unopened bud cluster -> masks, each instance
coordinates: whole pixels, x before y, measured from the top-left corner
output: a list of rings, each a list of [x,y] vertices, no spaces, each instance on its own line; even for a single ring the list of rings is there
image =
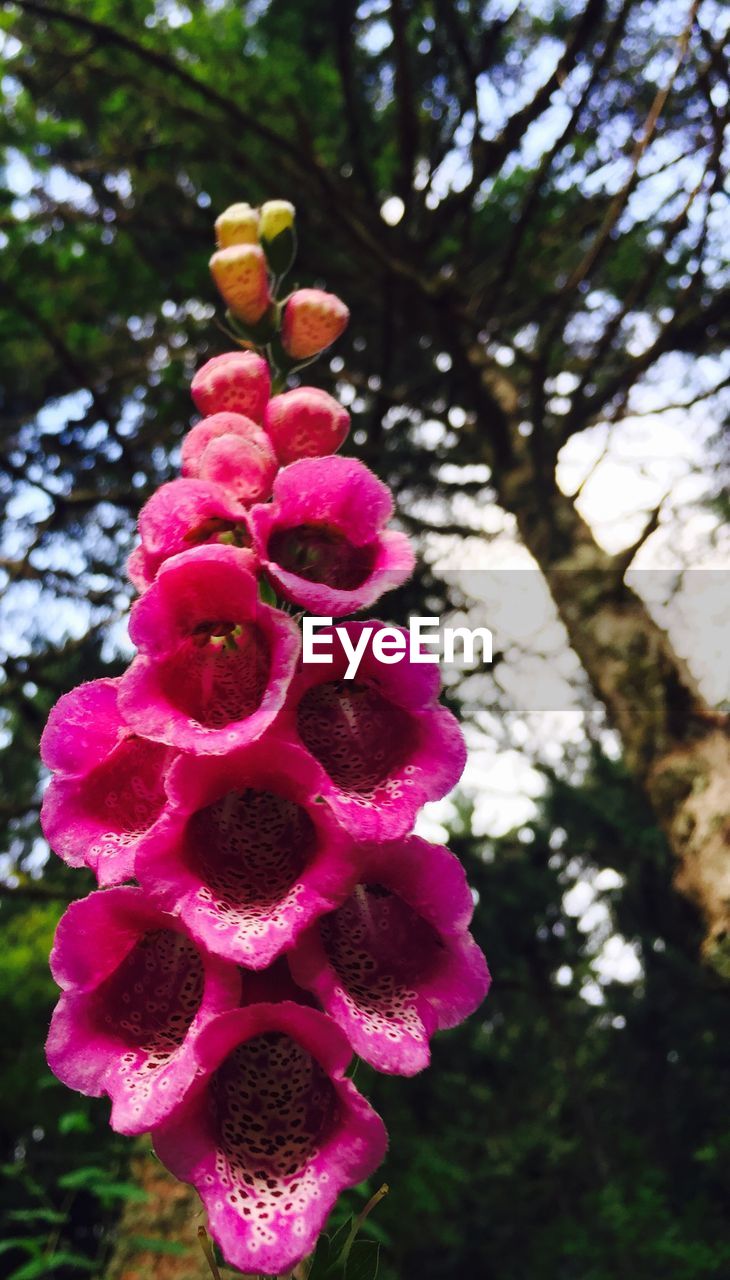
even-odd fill
[[[217,250],[210,259],[210,268],[217,287],[228,309],[233,334],[253,346],[264,347],[279,337],[283,358],[275,362],[288,370],[298,363],[309,361],[332,344],[343,332],[349,320],[349,310],[337,296],[315,289],[298,289],[279,302],[276,297],[276,283],[290,270],[296,251],[295,208],[287,201],[269,201],[257,210],[246,204],[233,204],[216,221]]]

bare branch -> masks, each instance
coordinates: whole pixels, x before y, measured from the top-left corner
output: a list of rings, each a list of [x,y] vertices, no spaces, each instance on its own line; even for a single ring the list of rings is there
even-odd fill
[[[641,548],[659,527],[661,513],[664,503],[669,495],[667,492],[651,512],[645,525],[638,537],[629,547],[613,556],[614,566],[623,574],[627,571]]]
[[[474,165],[472,179],[462,192],[453,193],[441,203],[433,219],[430,240],[441,234],[444,226],[457,214],[470,206],[474,196],[485,181],[500,169],[507,158],[519,143],[529,125],[535,121],[547,107],[553,94],[573,69],[581,52],[591,40],[604,15],[606,7],[605,0],[589,0],[581,16],[575,23],[570,36],[552,74],[544,81],[531,100],[509,118],[497,138],[487,141],[476,135],[473,144]],[[475,130],[478,134],[479,121],[475,120]]]
[[[673,70],[665,86],[657,92],[632,155],[630,175],[609,206],[596,238],[580,262],[568,278],[561,292],[566,296],[574,294],[580,283],[585,280],[599,259],[614,228],[624,209],[636,182],[640,161],[653,137],[660,117],[687,52],[692,28],[701,0],[693,0],[688,21],[679,39],[677,55]]]
[[[408,44],[407,19],[402,0],[390,0],[390,20],[394,38],[395,58],[395,81],[400,159],[400,176],[398,190],[407,210],[411,204],[413,191],[412,186],[418,149],[419,133],[411,64],[411,52]]]
[[[545,182],[556,158],[572,138],[594,90],[603,73],[609,65],[623,33],[634,0],[625,0],[606,40],[602,53],[595,61],[588,81],[580,95],[566,126],[553,145],[544,155],[529,189],[519,217],[514,227],[503,257],[500,272],[491,291],[491,306],[494,312],[499,311],[499,297],[510,277],[522,243],[536,211]]]
[[[357,98],[357,82],[354,72],[352,55],[353,33],[356,5],[352,0],[333,0],[332,9],[336,61],[345,110],[345,121],[354,172],[371,202],[375,197],[372,176],[365,152],[361,123],[360,105]]]

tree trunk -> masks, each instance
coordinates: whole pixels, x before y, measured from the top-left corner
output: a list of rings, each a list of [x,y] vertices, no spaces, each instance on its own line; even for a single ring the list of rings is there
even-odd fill
[[[206,1216],[199,1198],[192,1188],[175,1180],[149,1151],[141,1151],[132,1159],[131,1176],[146,1196],[145,1201],[131,1200],[126,1203],[119,1222],[115,1247],[105,1274],[105,1280],[213,1280],[197,1237],[198,1226],[206,1224]],[[165,1244],[180,1247],[181,1252],[162,1253]],[[221,1268],[221,1280],[226,1280],[234,1274]]]
[[[626,765],[643,789],[678,861],[675,886],[697,904],[706,922],[705,958],[719,971],[730,977],[730,742],[727,717],[716,712],[704,701],[691,674],[641,600],[624,582],[627,557],[609,555],[600,547],[571,500],[558,489],[552,477],[536,476],[533,458],[522,440],[514,433],[511,462],[494,475],[501,503],[515,515],[523,542],[541,568],[572,645],[622,741]]]

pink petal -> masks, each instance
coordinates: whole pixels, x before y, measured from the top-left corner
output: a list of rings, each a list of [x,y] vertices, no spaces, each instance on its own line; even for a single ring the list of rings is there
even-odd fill
[[[87,866],[94,871],[101,885],[119,884],[133,875],[135,849],[141,839],[158,818],[165,803],[164,776],[174,754],[169,748],[130,734],[122,739],[83,777],[60,777],[53,780],[45,793],[41,813],[43,831],[54,851],[72,866]]]
[[[85,774],[107,755],[128,730],[118,710],[117,699],[119,680],[104,678],[82,684],[61,697],[50,712],[40,743],[41,759],[48,769],[76,776]]]

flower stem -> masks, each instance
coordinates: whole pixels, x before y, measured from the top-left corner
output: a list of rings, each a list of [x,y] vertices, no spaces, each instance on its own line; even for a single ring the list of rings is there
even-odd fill
[[[212,1246],[205,1227],[201,1225],[197,1230],[197,1236],[209,1267],[213,1280],[221,1280],[220,1272],[215,1258]]]

